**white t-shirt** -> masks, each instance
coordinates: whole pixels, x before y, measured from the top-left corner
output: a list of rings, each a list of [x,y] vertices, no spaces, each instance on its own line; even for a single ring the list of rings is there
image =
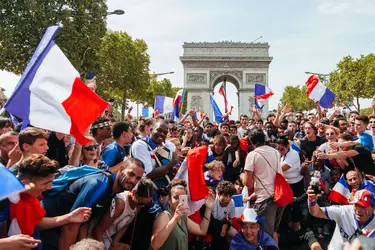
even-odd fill
[[[155,156],[153,156],[153,152],[151,151],[150,150],[149,146],[145,141],[141,140],[137,140],[132,144],[131,149],[131,153],[132,157],[139,159],[144,164],[145,170],[144,169],[145,175],[146,175],[150,173],[156,165]],[[172,155],[176,148],[174,144],[171,142],[167,141],[164,146],[170,150],[170,155]]]
[[[328,247],[328,249],[332,250],[341,249],[344,242],[348,242],[350,238],[354,235],[357,229],[361,230],[362,235],[366,236],[375,229],[375,220],[373,215],[371,219],[370,217],[370,222],[363,227],[359,228],[357,220],[355,218],[355,214],[354,210],[353,205],[347,205],[343,206],[336,206],[324,207],[327,218],[336,222],[336,226],[334,234]]]
[[[275,149],[269,146],[264,145],[257,148],[253,151],[249,153],[246,159],[244,170],[248,171],[252,171],[254,174],[254,190],[257,195],[257,198],[255,203],[259,203],[270,197],[274,195],[274,186],[276,174],[275,170],[282,175],[282,171],[280,163],[280,156],[279,152]],[[268,161],[271,165],[271,166],[266,162]],[[267,161],[264,159],[266,157]]]
[[[230,220],[231,219],[235,217],[235,205],[233,199],[231,201],[226,207],[221,206],[219,199],[216,197],[213,208],[212,213],[213,217],[218,220],[223,221],[227,215],[228,216]]]
[[[285,157],[281,157],[281,165],[286,164],[290,166],[289,170],[283,171],[283,174],[289,184],[293,184],[297,183],[303,179],[303,176],[300,174],[301,166],[299,155],[295,150],[291,149],[290,148],[288,153],[287,153]]]

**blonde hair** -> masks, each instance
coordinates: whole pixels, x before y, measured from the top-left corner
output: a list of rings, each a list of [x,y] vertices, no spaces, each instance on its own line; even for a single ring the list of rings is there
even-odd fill
[[[222,168],[220,169],[224,170],[224,166],[223,162],[216,160],[215,160],[211,162],[206,165],[206,168],[211,171],[213,171],[217,169],[218,168]]]

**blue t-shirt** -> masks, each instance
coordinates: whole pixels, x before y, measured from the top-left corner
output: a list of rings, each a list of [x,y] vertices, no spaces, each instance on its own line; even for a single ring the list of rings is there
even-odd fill
[[[367,148],[372,152],[374,149],[373,138],[370,134],[364,133],[363,133],[358,136],[358,137],[360,141],[360,142],[363,146]]]
[[[123,161],[124,157],[128,155],[128,152],[125,147],[123,148],[116,143],[117,142],[113,142],[107,146],[101,153],[102,159],[108,166],[110,168],[114,166]]]

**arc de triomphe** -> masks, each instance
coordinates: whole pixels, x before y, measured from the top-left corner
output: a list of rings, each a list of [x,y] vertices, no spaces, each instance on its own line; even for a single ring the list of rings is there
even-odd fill
[[[245,114],[249,115],[251,111],[254,97],[254,84],[257,83],[268,85],[268,75],[269,65],[273,59],[269,55],[269,47],[268,43],[253,43],[231,42],[223,41],[225,42],[206,43],[208,42],[198,43],[184,43],[183,47],[184,51],[183,56],[180,57],[184,70],[184,88],[188,89],[187,100],[187,106],[188,110],[194,107],[197,111],[206,112],[212,121],[213,112],[210,102],[210,95],[217,84],[225,80],[232,83],[236,86],[238,92],[238,115]],[[268,101],[263,109],[262,117],[268,112]]]

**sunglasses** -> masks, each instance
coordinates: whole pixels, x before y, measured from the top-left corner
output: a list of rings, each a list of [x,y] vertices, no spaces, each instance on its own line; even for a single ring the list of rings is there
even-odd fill
[[[100,145],[93,145],[85,147],[82,149],[89,151],[93,150],[97,150],[99,146]]]
[[[331,136],[335,135],[335,133],[326,133],[326,136]]]

